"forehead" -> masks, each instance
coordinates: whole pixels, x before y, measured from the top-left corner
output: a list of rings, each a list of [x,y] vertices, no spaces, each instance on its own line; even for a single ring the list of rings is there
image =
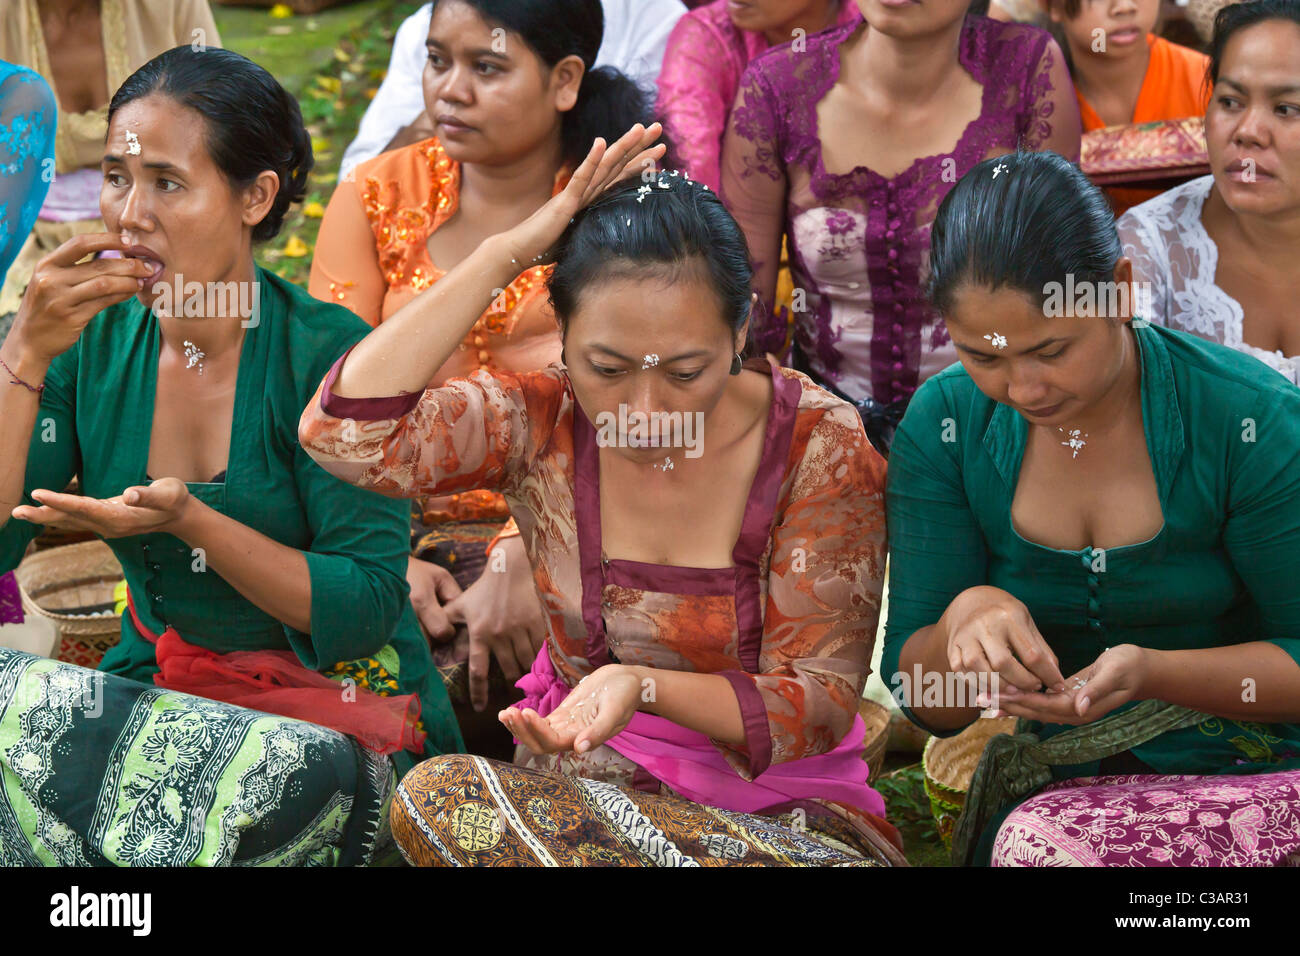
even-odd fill
[[[136,158],[152,161],[166,161],[178,166],[196,168],[213,165],[207,149],[207,124],[200,114],[161,94],[156,93],[128,102],[114,114],[106,139],[105,152],[129,159],[126,132],[132,132],[142,151]]]
[[[618,350],[618,342],[630,344],[645,342],[682,351],[694,344],[704,346],[730,336],[730,330],[722,313],[717,293],[699,268],[689,266],[670,272],[648,270],[644,275],[619,274],[595,279],[583,291],[569,324],[571,333],[581,338],[597,340]]]
[[[1004,286],[994,290],[985,286],[968,284],[959,287],[953,295],[950,306],[943,318],[953,339],[978,339],[984,335],[998,333],[1010,338],[1032,336],[1039,339],[1062,333],[1062,324],[1078,320],[1046,317],[1041,305],[1024,292]]]
[[[1240,29],[1231,36],[1223,48],[1220,78],[1229,78],[1240,83],[1252,83],[1264,85],[1294,85],[1300,82],[1300,25],[1290,21],[1269,20]]]
[[[440,0],[434,9],[427,39],[448,45],[473,43],[486,45],[493,37],[493,31],[499,28],[489,23],[471,6],[458,0]]]

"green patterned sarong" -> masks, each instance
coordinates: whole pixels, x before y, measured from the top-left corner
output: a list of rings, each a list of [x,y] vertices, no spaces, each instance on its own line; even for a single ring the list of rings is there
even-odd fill
[[[123,678],[0,647],[0,865],[121,866],[220,866],[365,865],[394,856],[387,820],[396,777],[392,760],[364,748],[348,736],[316,725],[161,689]]]

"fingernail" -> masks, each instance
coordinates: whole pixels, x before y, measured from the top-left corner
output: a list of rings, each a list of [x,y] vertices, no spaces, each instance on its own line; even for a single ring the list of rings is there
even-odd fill
[[[579,753],[586,753],[590,748],[590,743],[586,740],[582,740],[577,743],[575,750]]]
[[[1090,699],[1086,696],[1080,699],[1080,714],[1086,713],[1090,706]]]

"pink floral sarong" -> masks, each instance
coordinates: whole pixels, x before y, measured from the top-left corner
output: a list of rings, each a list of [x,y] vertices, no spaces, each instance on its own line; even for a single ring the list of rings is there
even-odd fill
[[[1300,866],[1300,770],[1251,775],[1177,776],[1145,775],[1095,777],[1056,782],[1017,807],[1001,825],[994,842],[991,864],[1000,866]]]

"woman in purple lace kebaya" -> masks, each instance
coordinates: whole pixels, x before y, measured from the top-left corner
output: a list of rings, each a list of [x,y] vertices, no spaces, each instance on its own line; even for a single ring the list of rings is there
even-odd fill
[[[981,160],[1015,150],[1052,150],[1077,163],[1081,128],[1075,95],[1061,51],[1049,34],[1035,27],[967,14],[967,0],[856,0],[860,18],[808,38],[802,47],[782,46],[756,59],[745,72],[728,125],[722,157],[722,197],[744,229],[754,261],[754,290],[759,297],[752,334],[759,348],[780,354],[786,347],[786,316],[772,315],[782,239],[787,238],[793,282],[794,364],[856,403],[872,440],[883,452],[911,395],[926,378],[957,360],[941,318],[927,302],[924,291],[931,224],[940,201],[962,175]]]

